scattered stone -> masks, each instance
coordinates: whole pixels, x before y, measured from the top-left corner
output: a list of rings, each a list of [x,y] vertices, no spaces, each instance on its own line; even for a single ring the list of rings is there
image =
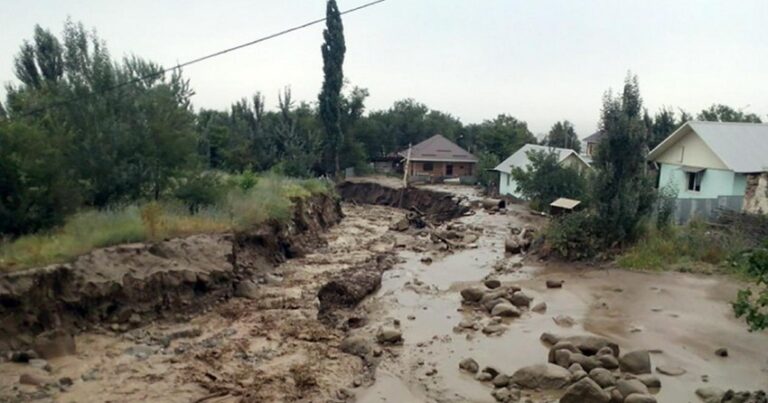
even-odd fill
[[[505,251],[512,254],[516,254],[521,253],[523,248],[523,244],[517,236],[509,236],[505,241]]]
[[[601,366],[607,369],[611,370],[619,368],[619,362],[617,358],[612,355],[598,355],[597,359]]]
[[[409,315],[408,314],[407,319],[412,321],[416,319],[415,315]]]
[[[375,357],[379,357],[383,354],[383,350],[381,347],[377,346],[376,345],[373,349],[373,356]]]
[[[617,344],[609,340],[602,337],[589,335],[578,335],[564,338],[563,340],[569,341],[581,351],[584,355],[594,355],[599,351],[605,347],[609,347],[613,351],[613,355],[617,357],[619,356],[619,348]]]
[[[50,382],[45,378],[35,375],[26,373],[21,375],[19,379],[19,383],[22,384],[36,386],[43,386]]]
[[[247,279],[237,283],[234,294],[236,298],[237,297],[249,299],[259,299],[259,286],[254,280]]]
[[[630,395],[635,393],[642,394],[650,394],[647,386],[640,381],[636,379],[629,379],[627,380],[620,380],[616,383],[616,387],[619,391],[625,398]]]
[[[706,403],[721,403],[726,392],[716,387],[701,387],[703,388],[698,388],[695,392],[698,397],[702,399]]]
[[[599,349],[596,355],[600,356],[605,355],[612,355],[614,354],[613,350],[609,347],[604,347],[600,349]]]
[[[494,390],[491,394],[497,402],[505,403],[512,402],[516,401],[514,397],[512,392],[508,389],[504,388],[499,388]]]
[[[567,350],[562,349],[560,350],[556,350],[554,354],[555,360],[554,358],[554,363],[561,367],[568,368],[571,364],[571,355],[574,354]]]
[[[28,350],[26,351],[16,351],[10,354],[9,360],[12,362],[22,363],[26,363],[33,359],[38,358],[38,354],[32,350]]]
[[[503,333],[506,329],[506,327],[502,325],[498,324],[492,324],[485,326],[482,330],[483,333],[487,335],[495,335]]]
[[[530,303],[534,299],[519,291],[511,295],[508,299],[511,303],[519,308],[525,307],[526,308],[530,307]]]
[[[483,374],[484,373],[487,373],[491,375],[491,379],[495,378],[496,376],[500,374],[500,371],[494,367],[488,366],[482,369]]]
[[[509,378],[507,375],[503,374],[499,374],[494,377],[492,381],[493,385],[497,388],[501,388],[507,386],[509,383]]]
[[[659,378],[653,375],[649,374],[641,374],[643,375],[638,375],[634,378],[641,382],[649,388],[654,389],[661,388],[661,382]]]
[[[540,340],[544,343],[548,345],[554,345],[561,340],[561,338],[555,335],[550,333],[545,332],[540,336]]]
[[[715,355],[719,356],[720,357],[728,357],[729,353],[727,348],[719,348],[715,351]]]
[[[426,264],[430,264],[434,261],[433,260],[431,257],[427,256],[421,258],[421,262]]]
[[[583,370],[578,370],[580,371],[573,372],[572,375],[572,382],[576,382],[588,376],[587,372]]]
[[[361,357],[365,357],[370,354],[372,350],[371,345],[365,337],[361,336],[350,336],[341,341],[340,346],[341,351],[345,352],[345,353]]]
[[[481,382],[486,382],[490,381],[494,378],[491,374],[484,372],[479,372],[475,377],[475,379]]]
[[[390,227],[391,230],[402,232],[407,230],[410,226],[409,220],[405,217],[403,217],[403,218],[392,224]]]
[[[76,349],[75,340],[73,336],[62,329],[56,329],[40,333],[35,339],[33,349],[40,358],[47,359],[76,354]]]
[[[543,313],[546,312],[547,308],[547,306],[546,302],[540,302],[532,307],[531,310],[531,311],[539,313]]]
[[[473,374],[477,373],[479,369],[479,365],[476,360],[475,360],[471,358],[465,358],[459,363],[459,367],[460,369]]]
[[[680,367],[674,366],[657,366],[656,371],[662,374],[670,376],[678,376],[682,375],[686,373],[686,370]]]
[[[29,365],[35,368],[43,370],[50,372],[51,371],[51,367],[49,363],[46,360],[42,359],[30,359],[28,362]]]
[[[568,370],[572,373],[578,372],[579,371],[583,371],[583,369],[580,364],[574,363],[568,367]]]
[[[657,402],[656,398],[651,395],[647,394],[633,393],[625,398],[624,403],[655,403]]]
[[[493,308],[491,312],[491,316],[512,317],[519,317],[521,313],[519,309],[515,306],[511,304],[507,303],[497,303]]]
[[[67,387],[71,387],[73,384],[73,380],[69,377],[61,377],[58,381],[61,386]]]
[[[626,354],[619,359],[620,367],[622,371],[634,374],[640,374],[651,373],[651,368],[650,355],[647,350],[638,350]]]
[[[100,374],[98,370],[94,369],[92,369],[81,375],[81,378],[84,382],[97,381],[102,379]]]
[[[589,373],[589,377],[593,380],[599,385],[603,388],[613,386],[617,383],[614,376],[609,370],[602,368],[593,368]]]
[[[585,377],[572,385],[566,389],[565,393],[559,401],[561,403],[607,403],[610,401],[610,397],[609,393],[605,391],[594,381],[588,377]]]
[[[546,287],[551,289],[552,288],[562,288],[562,286],[564,282],[563,280],[546,280]]]
[[[395,328],[387,326],[382,326],[378,331],[376,337],[377,341],[381,344],[397,344],[402,343],[402,332]]]
[[[552,364],[548,363],[529,366],[518,369],[512,376],[510,380],[513,383],[525,388],[532,389],[538,388],[546,390],[563,388],[568,385],[571,379],[571,372],[565,368]]]
[[[432,368],[426,372],[426,375],[429,376],[433,376],[437,374],[438,372],[439,371],[435,368]]]
[[[463,289],[460,293],[462,297],[465,302],[475,303],[480,301],[483,297],[484,293],[479,288],[471,287]]]
[[[564,327],[571,327],[575,324],[575,320],[571,317],[566,315],[560,315],[553,317],[553,321],[559,326]]]
[[[587,356],[583,354],[579,353],[572,353],[570,357],[570,364],[577,363],[581,365],[584,369],[584,370],[589,372],[596,368],[600,367],[600,361],[593,356]]]
[[[129,324],[130,324],[135,327],[140,325],[142,321],[142,320],[141,316],[137,313],[133,313],[129,318],[128,320]]]
[[[497,279],[487,279],[489,280],[485,280],[484,284],[487,288],[492,289],[496,289],[500,287],[501,286],[501,282]]]

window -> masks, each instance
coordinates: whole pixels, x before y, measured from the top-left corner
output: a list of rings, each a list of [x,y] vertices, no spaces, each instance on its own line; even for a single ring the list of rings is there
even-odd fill
[[[701,183],[704,172],[700,171],[698,172],[686,172],[687,184],[687,191],[700,192],[701,188]]]
[[[508,174],[506,175],[507,183],[508,188],[511,184],[511,175]]]
[[[430,172],[434,169],[433,164],[434,163],[429,162],[423,163],[423,167],[422,165],[423,171],[427,171]]]

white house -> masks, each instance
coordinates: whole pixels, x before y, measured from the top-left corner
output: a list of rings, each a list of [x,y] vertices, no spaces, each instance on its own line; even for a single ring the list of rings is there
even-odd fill
[[[517,184],[511,176],[511,172],[513,167],[524,169],[531,163],[527,154],[531,151],[536,151],[553,152],[557,154],[559,163],[564,166],[570,166],[580,170],[590,168],[586,160],[573,150],[532,144],[527,144],[520,149],[493,169],[499,172],[499,185],[498,187],[500,195],[510,195],[519,198],[523,198],[520,192],[517,188]]]
[[[768,124],[712,122],[691,121],[684,124],[663,141],[649,153],[648,160],[655,162],[660,168],[658,184],[660,188],[670,186],[676,190],[678,199],[707,199],[728,201],[728,197],[746,211],[768,213],[768,197],[765,193],[768,183]]]

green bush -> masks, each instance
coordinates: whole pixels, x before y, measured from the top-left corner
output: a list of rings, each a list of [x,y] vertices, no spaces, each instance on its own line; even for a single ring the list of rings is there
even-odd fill
[[[530,163],[525,170],[518,168],[514,168],[511,174],[523,195],[531,201],[531,208],[549,211],[549,204],[561,197],[565,197],[582,201],[581,209],[587,206],[584,200],[587,183],[585,178],[580,172],[573,168],[561,165],[558,152],[532,151],[527,152]]]
[[[750,288],[741,290],[738,293],[736,301],[732,304],[734,311],[737,317],[744,317],[749,326],[751,331],[762,330],[768,328],[768,241],[765,246],[754,250],[749,258],[749,263],[748,274],[755,278],[756,286],[755,290]]]
[[[226,191],[226,187],[223,182],[220,175],[214,172],[203,172],[186,177],[181,184],[174,190],[174,196],[186,204],[190,214],[194,214],[198,212],[201,207],[214,205],[225,196]],[[245,179],[241,179],[238,184],[239,187],[249,189],[255,184],[255,177]],[[254,181],[252,185],[250,181]]]
[[[552,251],[561,257],[570,260],[579,260],[593,258],[599,253],[600,249],[595,232],[594,224],[595,219],[592,213],[588,211],[581,211],[562,216],[552,221],[547,229],[545,233],[546,243],[551,247]]]

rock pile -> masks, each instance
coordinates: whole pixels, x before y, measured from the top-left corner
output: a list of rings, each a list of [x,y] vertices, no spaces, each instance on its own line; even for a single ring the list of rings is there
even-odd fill
[[[477,287],[467,287],[460,291],[463,305],[473,308],[478,311],[489,315],[493,318],[483,326],[472,320],[464,320],[457,326],[456,331],[468,330],[481,330],[486,334],[502,334],[506,328],[503,324],[504,319],[518,318],[530,308],[533,298],[525,294],[520,287],[512,285],[504,285],[497,280],[485,280],[485,288]]]

